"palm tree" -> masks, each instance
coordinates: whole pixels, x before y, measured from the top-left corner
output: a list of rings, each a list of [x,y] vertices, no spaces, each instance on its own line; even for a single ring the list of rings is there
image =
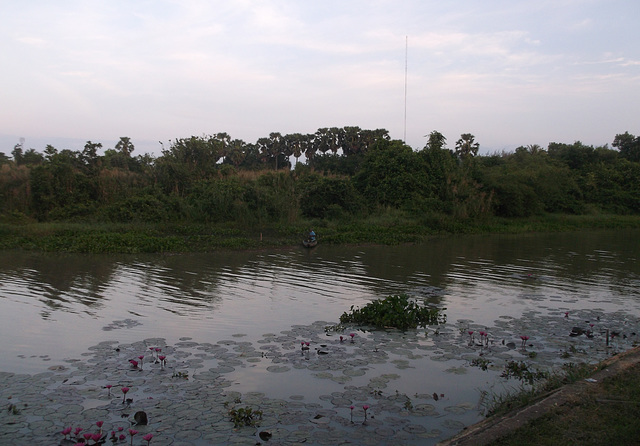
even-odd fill
[[[474,142],[474,135],[467,133],[465,134],[461,134],[461,138],[456,142],[456,146],[455,150],[457,155],[461,158],[466,158],[470,156],[475,156],[479,149],[479,143]]]
[[[131,141],[129,137],[120,137],[120,138],[119,142],[115,145],[115,149],[121,152],[124,156],[129,157],[134,150],[135,148]]]

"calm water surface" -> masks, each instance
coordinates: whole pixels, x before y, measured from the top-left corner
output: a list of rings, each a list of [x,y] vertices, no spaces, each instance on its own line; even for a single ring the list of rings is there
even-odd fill
[[[436,427],[442,440],[481,418],[480,389],[495,390],[500,370],[483,371],[469,365],[480,350],[477,345],[468,345],[467,330],[489,330],[495,343],[492,360],[505,362],[510,356],[527,359],[527,352],[504,351],[507,342],[519,342],[518,334],[529,334],[542,362],[554,365],[570,344],[569,333],[573,325],[595,324],[596,337],[589,341],[584,336],[573,345],[583,358],[598,360],[607,355],[603,335],[605,328],[629,335],[621,349],[633,346],[640,321],[640,231],[627,230],[543,235],[453,237],[434,240],[424,245],[384,247],[337,247],[321,245],[309,251],[301,247],[272,251],[171,255],[82,255],[0,252],[0,372],[37,374],[65,360],[82,358],[90,348],[106,340],[132,344],[150,338],[165,338],[168,345],[188,337],[195,342],[215,344],[231,338],[258,344],[269,334],[285,337],[319,320],[334,325],[345,310],[391,294],[408,293],[444,310],[448,322],[436,333],[433,327],[401,344],[391,338],[378,341],[372,333],[358,332],[358,336],[387,346],[389,355],[387,363],[367,366],[368,376],[353,379],[353,385],[366,386],[371,374],[395,373],[392,391],[413,395],[445,394],[444,416]],[[274,399],[300,394],[312,400],[345,387],[326,379],[311,384],[309,370],[292,370],[288,373],[269,373],[267,359],[236,370],[231,378],[240,392],[261,392]]]
[[[428,300],[446,309],[449,322],[465,319],[490,327],[499,316],[518,316],[528,309],[599,309],[640,315],[640,231],[609,231],[548,235],[480,236],[439,239],[423,245],[386,247],[337,247],[321,245],[311,251],[296,247],[288,250],[205,254],[119,256],[20,253],[10,252],[0,253],[0,334],[2,338],[0,371],[37,373],[47,366],[46,362],[78,355],[94,344],[106,340],[130,342],[150,337],[164,337],[170,342],[186,335],[200,342],[211,342],[235,334],[257,336],[320,320],[336,322],[344,311],[390,294],[440,290]]]

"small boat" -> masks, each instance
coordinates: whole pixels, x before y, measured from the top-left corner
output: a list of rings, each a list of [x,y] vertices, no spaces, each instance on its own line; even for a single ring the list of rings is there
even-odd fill
[[[308,240],[303,240],[303,246],[307,248],[311,248],[316,246],[318,242],[317,239],[312,240],[306,239]]]

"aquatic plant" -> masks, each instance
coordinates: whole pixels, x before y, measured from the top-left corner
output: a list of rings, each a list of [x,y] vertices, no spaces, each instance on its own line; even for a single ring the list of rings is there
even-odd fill
[[[525,362],[519,361],[509,361],[506,365],[504,370],[501,374],[501,377],[509,379],[509,378],[514,377],[518,379],[522,382],[525,382],[532,386],[536,381],[540,381],[549,378],[549,373],[544,371],[537,370],[530,370],[529,366]]]
[[[484,371],[488,370],[488,367],[491,362],[490,360],[483,358],[475,358],[470,362],[471,366],[478,367],[482,370]]]
[[[128,432],[131,438],[131,441],[130,445],[132,446],[133,444],[133,437],[139,432],[136,430],[132,429],[128,429]]]
[[[353,411],[355,407],[352,404],[350,407],[350,420],[352,424],[353,422]]]
[[[369,405],[363,405],[364,415],[364,416],[363,424],[366,424],[367,418],[367,410],[369,409]]]
[[[111,390],[112,386],[111,384],[107,384],[105,387],[108,391],[108,397],[111,397]]]
[[[237,428],[245,426],[255,426],[262,418],[263,412],[259,410],[254,410],[247,406],[247,407],[237,409],[233,408],[229,410],[230,421],[234,422],[234,427]]]
[[[172,378],[176,378],[187,379],[189,378],[188,371],[186,372],[179,371],[173,373]]]
[[[125,402],[126,394],[129,392],[130,388],[126,387],[122,387],[121,390],[123,393],[123,405]]]
[[[67,427],[61,431],[61,433],[67,440],[68,435],[71,433],[72,429],[71,427]]]
[[[440,324],[446,322],[446,316],[437,308],[430,308],[417,304],[414,300],[410,300],[406,294],[392,295],[382,299],[378,299],[371,302],[361,308],[356,308],[352,305],[349,313],[345,312],[340,317],[340,323],[353,323],[363,325],[369,325],[378,328],[396,328],[402,330]]]
[[[153,434],[149,433],[142,437],[143,440],[147,441],[147,445],[149,446],[150,443],[153,437]]]

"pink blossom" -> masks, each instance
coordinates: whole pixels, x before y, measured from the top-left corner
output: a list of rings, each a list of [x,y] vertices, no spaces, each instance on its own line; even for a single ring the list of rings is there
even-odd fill
[[[125,398],[127,393],[130,389],[127,387],[122,387],[121,389],[123,393],[123,405],[125,402]]]
[[[151,439],[152,441],[153,435],[153,434],[149,433],[141,438],[143,438],[143,440],[147,441],[147,442],[149,446]]]
[[[72,429],[71,427],[67,427],[61,431],[61,434],[65,436],[65,438],[71,433]]]

